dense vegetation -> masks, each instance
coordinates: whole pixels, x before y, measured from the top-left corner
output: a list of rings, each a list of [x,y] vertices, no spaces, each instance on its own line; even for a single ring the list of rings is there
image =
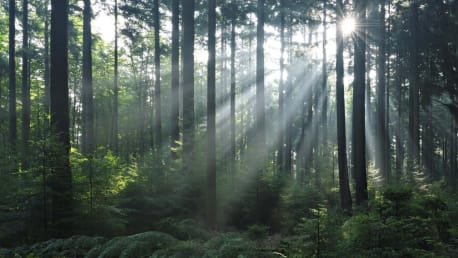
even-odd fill
[[[99,0],[10,0],[0,4],[0,257],[458,257],[458,50],[457,46],[458,8],[456,1],[396,0],[312,0],[196,0]]]

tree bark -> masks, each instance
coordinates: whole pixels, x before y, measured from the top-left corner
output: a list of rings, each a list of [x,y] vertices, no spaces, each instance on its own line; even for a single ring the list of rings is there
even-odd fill
[[[50,110],[50,72],[49,61],[50,63],[49,56],[49,17],[48,8],[49,0],[46,0],[45,4],[44,5],[46,16],[45,14],[44,43],[44,74],[45,94],[44,92],[45,98],[44,96],[45,120],[46,124],[49,125],[49,121],[48,117]]]
[[[356,34],[354,39],[355,43],[354,79],[353,100],[353,113],[352,134],[353,146],[352,144],[353,153],[352,157],[353,161],[353,168],[355,180],[356,204],[359,205],[365,205],[368,200],[367,183],[366,156],[365,115],[365,53],[366,45],[365,47],[366,30],[365,26],[366,14],[366,0],[354,0],[355,10],[358,22],[363,25],[357,28]]]
[[[265,7],[264,0],[258,0],[257,5],[257,16],[258,20],[257,27],[257,34],[256,75],[256,138],[257,138],[256,142],[259,151],[265,150],[266,140],[265,115],[264,77],[264,37]]]
[[[210,228],[214,228],[216,224],[216,145],[216,138],[215,140],[216,132],[216,111],[215,74],[216,39],[215,35],[216,31],[216,0],[209,0],[208,5],[208,63],[207,76],[208,80],[207,85],[207,135],[208,139],[207,162],[207,223]]]
[[[417,26],[418,20],[418,9],[416,0],[410,0],[410,40],[409,67],[409,117],[408,158],[408,167],[410,171],[412,170],[418,161],[419,155],[419,99],[418,76],[418,48],[417,44],[418,36]]]
[[[284,171],[284,162],[285,150],[284,146],[285,142],[286,117],[284,106],[284,100],[285,96],[284,91],[285,91],[284,82],[284,63],[285,41],[285,0],[280,0],[280,61],[280,70],[279,93],[279,119],[280,123],[279,132],[279,138],[278,151],[277,164],[280,171]]]
[[[119,93],[118,82],[118,78],[119,74],[118,69],[118,61],[119,57],[118,50],[118,0],[115,0],[114,15],[115,22],[115,26],[114,59],[114,77],[113,96],[113,100],[112,135],[112,147],[115,154],[119,154],[118,145],[118,137],[119,133],[118,128],[118,97]]]
[[[179,119],[179,54],[179,0],[173,0],[172,5],[172,43],[171,64],[172,68],[171,83],[172,94],[171,97],[171,109],[170,128],[172,153],[172,158],[177,159],[178,157],[176,150],[178,147],[178,141],[180,140]]]
[[[57,237],[63,237],[72,233],[72,215],[73,211],[72,198],[72,176],[69,161],[70,142],[69,131],[69,103],[68,98],[69,94],[68,85],[68,37],[67,33],[68,19],[68,0],[51,0],[51,7],[51,82],[51,126],[57,141],[55,148],[48,160],[53,161],[52,172],[53,172],[52,185],[52,214],[54,230]]]
[[[230,165],[231,173],[234,173],[234,168],[236,157],[236,118],[235,111],[236,91],[235,93],[236,87],[236,81],[235,60],[236,44],[236,40],[235,36],[236,36],[235,30],[236,22],[236,13],[235,7],[232,11],[233,16],[231,22],[231,41],[230,45],[231,49],[231,56],[230,60],[231,64],[231,72],[230,76],[231,81],[230,94],[230,120],[231,124],[230,131],[230,161],[229,159]],[[235,3],[231,6],[234,7]]]
[[[161,54],[160,41],[160,19],[159,4],[159,0],[154,0],[154,29],[155,55],[154,59],[155,65],[155,112],[156,110],[155,117],[155,138],[156,138],[154,142],[156,146],[156,150],[161,154],[162,138],[162,124],[161,126],[162,121],[161,116],[162,116],[161,107],[161,75],[160,58]]]
[[[380,27],[378,35],[379,35],[378,39],[377,68],[377,82],[378,86],[377,93],[377,110],[378,120],[377,122],[379,139],[377,139],[378,143],[378,150],[377,150],[379,161],[379,167],[382,179],[386,182],[389,180],[389,177],[386,159],[387,159],[387,152],[386,154],[387,147],[386,118],[386,106],[385,108],[386,100],[386,51],[385,34],[386,36],[385,27],[385,0],[379,0],[380,9],[379,18]]]
[[[195,0],[187,0],[183,2],[183,13],[183,45],[182,49],[183,67],[183,152],[184,170],[188,172],[193,172],[193,153],[194,131],[194,20]]]
[[[17,128],[17,124],[16,99],[16,66],[15,55],[16,51],[15,46],[15,40],[16,30],[15,25],[16,7],[15,0],[10,0],[9,3],[9,141],[11,149],[14,153],[16,150]]]
[[[327,53],[326,49],[327,41],[327,0],[323,0],[323,31],[322,54],[322,85],[321,89],[323,96],[323,104],[321,112],[321,131],[320,131],[322,146],[323,144],[322,154],[326,156],[327,148],[327,111],[328,99],[327,76],[327,59],[326,57]]]
[[[339,179],[339,189],[341,201],[341,206],[345,213],[351,214],[352,210],[352,200],[349,186],[348,167],[347,162],[346,139],[345,114],[344,87],[344,80],[343,82],[344,73],[343,50],[344,50],[343,41],[343,37],[341,28],[341,24],[344,16],[342,0],[337,0],[337,18],[336,41],[337,48],[336,55],[336,102],[337,124],[338,155]]]
[[[22,7],[23,11],[22,15],[23,29],[23,35],[22,67],[22,165],[23,169],[29,169],[29,164],[28,160],[29,158],[29,149],[30,127],[30,82],[29,59],[28,52],[29,54],[28,21],[28,0],[23,0],[23,4]]]
[[[83,84],[82,93],[82,107],[83,113],[82,136],[82,145],[83,153],[91,155],[94,150],[94,116],[93,93],[92,61],[92,44],[91,19],[92,13],[90,0],[84,0],[83,21],[83,55],[82,80]]]

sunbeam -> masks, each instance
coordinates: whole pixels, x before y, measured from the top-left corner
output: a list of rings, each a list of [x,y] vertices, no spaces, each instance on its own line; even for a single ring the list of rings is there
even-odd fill
[[[351,16],[347,16],[342,22],[340,26],[341,26],[342,31],[345,37],[353,33],[356,29],[356,20],[355,18]]]

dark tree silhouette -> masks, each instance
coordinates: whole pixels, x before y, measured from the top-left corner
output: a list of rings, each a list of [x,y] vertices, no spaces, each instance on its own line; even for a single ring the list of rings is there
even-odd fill
[[[30,86],[29,55],[29,33],[28,26],[29,28],[28,15],[28,0],[23,0],[22,11],[23,32],[22,53],[22,157],[22,166],[25,170],[29,168],[29,164],[28,160],[29,152],[30,126],[30,112],[31,114],[30,105]]]
[[[183,13],[183,38],[182,51],[183,73],[183,159],[185,171],[190,172],[193,170],[193,158],[194,126],[194,20],[195,0],[187,0],[182,2],[184,12]]]
[[[171,146],[174,149],[178,147],[177,143],[180,139],[179,120],[179,55],[179,0],[172,0],[172,35],[171,66],[172,64],[171,87],[172,91],[171,96],[171,111],[170,124]],[[176,159],[177,157],[176,152],[172,149],[172,157]]]
[[[336,7],[337,14],[336,43],[337,48],[336,53],[336,102],[337,124],[338,157],[339,179],[339,189],[341,201],[341,206],[344,211],[351,214],[352,208],[352,200],[349,186],[348,167],[347,162],[346,139],[345,112],[344,87],[344,83],[343,79],[344,75],[344,71],[343,52],[344,48],[342,30],[342,23],[344,15],[342,0],[337,0]]]
[[[354,0],[355,11],[357,20],[359,25],[355,34],[355,40],[354,74],[353,100],[352,133],[352,144],[353,154],[352,156],[353,170],[355,181],[355,200],[357,205],[361,205],[366,203],[368,199],[367,184],[366,157],[366,153],[365,149],[366,145],[365,126],[365,69],[366,29],[365,25],[366,15],[366,0]]]
[[[49,159],[52,163],[52,184],[51,182],[53,227],[56,236],[60,237],[72,234],[72,224],[71,219],[73,211],[72,198],[72,176],[69,161],[70,142],[69,127],[69,100],[68,77],[68,36],[67,32],[68,24],[68,0],[51,0],[51,7],[51,85],[51,125],[57,141]]]
[[[16,98],[16,71],[15,52],[16,54],[15,45],[15,38],[16,32],[15,23],[16,7],[15,0],[10,0],[9,3],[9,142],[13,152],[16,150],[17,129],[17,125]]]
[[[216,39],[215,35],[216,31],[216,0],[209,0],[208,5],[208,54],[207,87],[207,135],[208,139],[207,164],[207,225],[212,228],[215,227],[217,213],[216,215],[216,141],[215,137],[216,133],[216,126],[215,122],[216,116],[216,105],[215,82],[215,71]]]

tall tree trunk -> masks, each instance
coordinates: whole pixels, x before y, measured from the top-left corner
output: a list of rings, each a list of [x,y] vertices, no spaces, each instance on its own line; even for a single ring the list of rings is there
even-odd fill
[[[215,73],[216,39],[215,35],[216,31],[216,0],[209,0],[208,5],[208,63],[207,76],[208,80],[207,89],[207,135],[208,139],[207,160],[207,223],[210,228],[214,228],[216,223],[216,145],[216,138],[215,140],[216,132],[216,108],[215,101],[216,103],[215,84]]]
[[[279,138],[278,151],[277,164],[281,172],[284,170],[284,161],[285,151],[284,147],[285,141],[286,119],[286,114],[284,107],[284,100],[285,96],[284,91],[285,91],[284,82],[284,63],[285,41],[285,0],[280,0],[280,45],[281,43],[280,50],[280,70],[279,93],[279,119],[280,123],[279,132]]]
[[[384,152],[385,154],[385,158],[384,162],[385,162],[387,178],[389,184],[391,182],[392,174],[391,175],[392,165],[391,155],[392,149],[391,144],[392,140],[392,136],[390,132],[390,123],[391,125],[390,110],[391,105],[390,102],[390,95],[391,73],[391,64],[387,54],[385,57],[386,61],[386,92],[385,97],[386,117],[385,130],[386,134],[385,139],[385,148]],[[391,21],[389,18],[387,22],[387,26],[385,34],[391,35]],[[386,48],[390,52],[391,46],[392,37],[388,36],[386,42]],[[387,6],[388,10],[388,17],[391,17],[391,0],[388,0]],[[385,3],[382,8],[385,9]],[[383,13],[383,17],[385,16]]]
[[[230,60],[231,64],[231,72],[230,77],[231,81],[230,94],[230,158],[229,162],[230,162],[231,173],[234,173],[234,168],[236,157],[236,127],[235,104],[236,91],[235,93],[236,88],[235,65],[236,39],[235,38],[236,34],[235,33],[236,20],[235,7],[232,11],[233,16],[231,22],[231,41],[230,45],[231,49],[231,56]],[[234,2],[232,6],[236,6]]]
[[[182,2],[184,11],[183,14],[183,45],[182,49],[183,67],[183,158],[185,171],[189,172],[193,172],[193,153],[194,131],[194,20],[195,0],[187,0]]]
[[[17,151],[16,150],[17,128],[17,121],[16,102],[16,69],[15,52],[16,54],[15,45],[15,40],[16,30],[15,25],[16,7],[15,0],[10,0],[9,3],[9,140],[10,146],[13,152]]]
[[[379,161],[379,167],[381,174],[382,178],[386,183],[389,179],[386,161],[387,154],[386,152],[387,148],[386,146],[387,142],[386,123],[386,106],[385,108],[386,100],[386,79],[385,75],[386,69],[386,58],[385,27],[385,0],[379,0],[380,9],[379,18],[379,22],[380,26],[378,35],[379,35],[377,42],[378,47],[377,60],[377,81],[378,85],[377,94],[377,110],[378,120],[377,122],[379,139],[377,139],[378,145],[377,143],[378,149],[377,150]]]
[[[326,56],[327,54],[326,50],[327,40],[327,0],[323,0],[323,31],[322,54],[322,85],[321,89],[323,96],[323,104],[321,112],[321,128],[320,132],[322,145],[323,145],[322,154],[325,155],[327,151],[327,111],[328,99],[327,76],[327,60]]]
[[[69,110],[68,69],[68,36],[67,32],[68,20],[68,0],[52,0],[51,3],[51,85],[51,125],[56,137],[57,142],[51,157],[47,159],[53,161],[52,172],[53,172],[52,185],[52,217],[56,236],[61,237],[72,234],[72,215],[73,211],[72,198],[72,176],[69,161],[70,140],[69,133]]]
[[[343,52],[344,48],[343,41],[342,28],[341,26],[344,16],[342,0],[337,0],[337,18],[336,41],[337,46],[336,57],[336,102],[337,124],[338,157],[339,177],[339,189],[341,201],[341,206],[345,213],[351,214],[352,210],[352,200],[349,186],[348,167],[347,162],[346,139],[345,114],[344,87],[344,83],[343,79],[344,75],[344,69]]]
[[[83,19],[83,55],[82,80],[83,84],[82,93],[82,115],[83,119],[82,128],[82,149],[84,154],[88,155],[89,159],[89,166],[88,170],[89,176],[89,185],[90,189],[89,193],[90,197],[90,211],[92,214],[93,208],[93,178],[92,157],[94,149],[95,134],[94,133],[94,116],[93,93],[92,61],[92,43],[91,20],[92,13],[90,0],[84,0]]]
[[[450,163],[451,179],[452,183],[451,184],[454,190],[457,188],[458,180],[458,158],[457,154],[458,144],[458,136],[457,138],[458,132],[458,128],[456,125],[456,121],[455,124],[452,120],[451,125],[451,129],[450,140],[449,140],[451,144],[449,154],[450,152]]]
[[[264,37],[265,7],[264,0],[258,0],[257,5],[257,16],[258,20],[257,25],[257,43],[256,66],[256,139],[256,143],[258,147],[258,151],[265,150],[266,140],[265,115],[264,77]]]
[[[178,141],[180,140],[179,119],[179,58],[179,0],[173,0],[172,5],[172,43],[171,64],[172,68],[171,85],[172,90],[171,99],[171,116],[170,121],[172,156],[174,159],[178,158],[176,150],[178,147]]]
[[[418,37],[418,30],[417,26],[418,22],[418,9],[416,0],[410,0],[410,40],[409,67],[409,117],[408,158],[408,166],[409,170],[413,170],[415,165],[418,161],[419,155],[419,107],[418,68],[418,47],[417,43]]]
[[[115,26],[114,59],[114,75],[113,98],[113,112],[112,117],[112,147],[115,154],[119,154],[118,145],[118,133],[119,135],[118,126],[118,94],[119,96],[118,79],[119,74],[118,71],[118,33],[118,0],[115,0],[114,15],[115,22]]]
[[[45,92],[44,103],[46,124],[49,124],[48,116],[50,111],[50,78],[49,57],[49,15],[48,8],[49,0],[46,0],[44,5],[46,16],[45,14],[44,41],[44,76]]]
[[[373,119],[374,115],[372,109],[371,96],[372,94],[370,73],[372,68],[372,55],[370,39],[368,37],[366,40],[366,91],[365,96],[366,98],[365,103],[366,109],[366,114],[367,124],[370,126],[366,130],[369,134],[378,135],[376,131],[376,126],[377,120]],[[375,147],[371,144],[367,146],[367,150],[366,157],[369,162],[371,161],[371,158],[375,156]],[[373,12],[373,6],[368,9],[368,21],[366,22],[371,22],[371,12]]]
[[[180,139],[180,129],[179,125],[180,115],[180,96],[179,92],[180,84],[180,30],[179,26],[180,18],[180,11],[179,0],[173,0],[172,3],[172,55],[171,59],[172,63],[172,90],[170,116],[170,138],[172,150],[172,156],[174,159],[178,158],[177,152],[175,151],[178,146],[178,142]]]
[[[161,77],[160,58],[161,54],[160,41],[160,19],[159,4],[159,0],[154,0],[154,29],[155,55],[154,59],[155,65],[155,112],[156,110],[155,118],[155,140],[156,148],[161,154],[162,138],[162,128],[161,124],[162,122],[161,115],[162,117],[161,106]]]
[[[285,128],[285,144],[284,150],[285,154],[284,159],[284,169],[287,174],[290,175],[292,174],[292,131],[293,123],[292,118],[287,118],[286,113],[284,117],[286,119]],[[284,101],[292,102],[293,100],[292,92],[293,88],[292,86],[293,82],[293,69],[289,69],[287,84],[285,91],[287,95],[284,95]],[[290,16],[289,19],[288,42],[289,48],[289,55],[288,57],[290,65],[292,62],[293,50],[292,43],[293,31],[292,26],[292,16]]]
[[[23,6],[22,4],[23,14],[22,18],[23,24],[23,35],[22,67],[22,166],[25,170],[29,168],[29,149],[30,127],[30,84],[29,79],[30,75],[29,66],[29,59],[28,52],[29,54],[28,33],[28,0],[23,0]]]
[[[402,88],[402,80],[403,82],[402,74],[402,70],[401,72],[402,66],[400,61],[398,61],[397,68],[396,83],[397,105],[398,103],[397,109],[396,136],[396,157],[395,161],[396,171],[396,183],[399,183],[402,175],[404,160],[404,151],[403,144],[404,140],[402,136],[402,128],[403,114],[402,103],[404,102]],[[399,60],[400,60],[400,55],[398,52],[396,60]]]
[[[352,144],[353,154],[353,168],[355,180],[356,204],[359,205],[363,205],[368,201],[367,182],[366,160],[365,149],[366,144],[365,129],[365,107],[364,103],[365,97],[365,47],[366,30],[364,26],[359,26],[356,32],[355,41],[354,81],[353,98],[353,113],[352,134],[353,146]],[[366,16],[366,0],[354,0],[356,17],[360,24],[365,24]]]
[[[82,134],[82,148],[84,153],[91,155],[94,149],[94,117],[93,94],[92,62],[92,46],[91,19],[92,13],[90,0],[84,0],[83,21],[83,64],[82,73],[83,77],[82,80],[83,84],[82,93],[82,109],[83,113]]]

